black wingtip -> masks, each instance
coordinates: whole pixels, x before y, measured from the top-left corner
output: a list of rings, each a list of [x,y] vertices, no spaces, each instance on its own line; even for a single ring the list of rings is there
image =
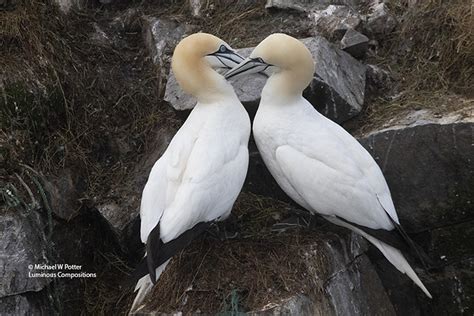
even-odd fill
[[[160,226],[158,223],[150,233],[147,239],[146,248],[146,261],[150,278],[153,284],[156,284],[156,268],[158,265],[155,261],[155,249],[158,249],[160,245],[158,244],[161,242],[160,235]]]

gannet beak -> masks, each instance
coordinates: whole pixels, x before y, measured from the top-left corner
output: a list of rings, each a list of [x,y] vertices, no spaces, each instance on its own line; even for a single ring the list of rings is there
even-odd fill
[[[248,58],[244,60],[241,63],[230,70],[225,74],[225,78],[228,79],[239,75],[246,74],[257,73],[262,72],[260,73],[266,74],[265,72],[270,65],[266,63],[260,58]]]
[[[222,49],[222,46],[221,49],[214,53],[207,55],[207,56],[216,58],[223,69],[224,68],[230,69],[236,66],[245,59],[240,55],[234,51],[229,49]]]

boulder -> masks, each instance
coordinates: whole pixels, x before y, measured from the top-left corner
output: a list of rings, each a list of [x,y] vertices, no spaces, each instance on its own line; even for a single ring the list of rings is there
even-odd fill
[[[0,281],[0,298],[33,291],[40,291],[51,282],[51,278],[41,277],[30,277],[28,272],[42,272],[35,270],[34,265],[48,263],[47,253],[48,245],[42,229],[43,225],[39,215],[36,211],[10,210],[1,209],[0,212],[0,242],[0,270],[2,283]]]
[[[354,57],[359,59],[364,57],[368,49],[369,38],[351,28],[347,30],[347,31],[341,41],[341,49],[345,51]]]
[[[387,4],[383,3],[377,3],[372,6],[370,12],[366,17],[364,28],[366,29],[368,33],[376,37],[379,37],[391,33],[398,23],[395,16],[391,13],[387,5]]]
[[[175,21],[169,20],[163,18],[149,17],[144,17],[144,36],[145,44],[149,52],[153,62],[157,65],[161,66],[168,61],[174,46],[179,42],[186,32],[186,26]]]
[[[310,13],[310,18],[314,24],[313,31],[314,34],[322,34],[326,37],[332,40],[341,40],[348,29],[355,29],[361,24],[361,18],[357,11],[354,10],[347,6],[341,5],[331,5],[323,10],[317,10]]]
[[[445,226],[449,224],[474,219],[473,204],[474,171],[471,164],[474,159],[474,153],[472,149],[474,122],[472,108],[462,112],[456,112],[448,115],[438,116],[427,110],[421,110],[410,113],[402,118],[388,122],[389,126],[369,133],[359,139],[379,164],[389,185],[396,208],[402,223],[409,232],[419,232]]]
[[[376,65],[371,64],[367,64],[366,81],[366,91],[367,95],[389,97],[390,90],[394,88],[395,81],[390,72]]]
[[[334,47],[324,37],[317,36],[301,40],[308,48],[317,62],[314,79],[304,93],[305,97],[322,113],[336,122],[343,122],[356,115],[361,111],[364,101],[365,79],[365,66],[360,63],[348,54]],[[231,80],[235,90],[240,99],[253,118],[253,116],[257,108],[261,91],[266,81],[266,77],[260,74],[252,75]],[[164,99],[174,108],[178,110],[189,109],[194,107],[196,100],[181,90],[171,71],[166,86]],[[243,56],[248,56],[253,48],[236,50]]]

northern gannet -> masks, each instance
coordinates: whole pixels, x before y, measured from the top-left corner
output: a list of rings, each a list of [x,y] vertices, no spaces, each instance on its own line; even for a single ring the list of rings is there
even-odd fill
[[[225,219],[230,213],[233,205],[244,183],[248,166],[248,142],[251,128],[249,116],[243,107],[230,84],[214,68],[231,68],[244,59],[232,50],[229,45],[213,35],[202,33],[196,33],[185,38],[176,46],[172,59],[172,70],[181,88],[186,92],[196,97],[197,103],[185,122],[171,141],[161,158],[154,164],[142,194],[140,211],[141,223],[141,241],[146,244],[146,257],[141,264],[143,270],[135,289],[138,293],[131,308],[131,312],[136,311],[144,298],[165,268],[171,257],[178,251],[182,250],[195,236],[203,231],[211,222]]]
[[[227,79],[245,73],[264,72],[271,75],[262,91],[260,104],[253,123],[253,132],[257,147],[267,167],[281,188],[297,203],[312,213],[318,213],[331,222],[350,229],[363,236],[379,249],[388,260],[400,271],[407,274],[423,291],[430,298],[432,297],[403,255],[398,249],[374,237],[368,231],[400,229],[403,236],[407,237],[401,228],[388,186],[381,170],[372,157],[361,144],[340,126],[319,113],[301,94],[312,80],[315,68],[311,53],[301,42],[285,34],[272,34],[262,41],[253,51],[249,57],[224,75]]]

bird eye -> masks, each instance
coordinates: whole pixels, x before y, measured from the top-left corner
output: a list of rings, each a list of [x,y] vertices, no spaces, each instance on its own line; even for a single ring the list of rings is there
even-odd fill
[[[221,45],[219,49],[220,52],[223,53],[227,51],[227,47],[226,49],[225,45]]]

